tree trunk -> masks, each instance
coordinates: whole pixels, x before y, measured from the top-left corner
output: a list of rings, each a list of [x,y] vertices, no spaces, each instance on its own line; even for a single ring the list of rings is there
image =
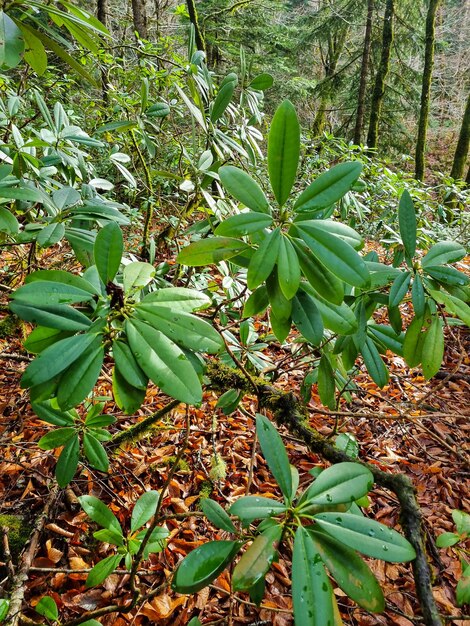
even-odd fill
[[[189,15],[190,21],[194,28],[195,37],[195,41],[197,49],[206,52],[206,47],[203,35],[199,24],[197,11],[195,3],[195,0],[186,0],[186,3]]]
[[[377,71],[374,88],[372,96],[371,107],[367,144],[369,148],[373,149],[377,147],[379,122],[385,90],[385,82],[389,69],[392,45],[393,41],[393,30],[394,0],[387,0],[386,5],[383,25],[382,44],[382,52],[379,67]]]
[[[140,38],[144,39],[148,39],[147,20],[146,5],[145,0],[132,0],[132,8],[134,29],[138,34]]]
[[[415,176],[417,180],[422,180],[424,176],[426,139],[430,102],[430,96],[432,73],[434,62],[435,27],[436,13],[441,0],[429,0],[426,22],[425,56],[422,85],[419,122],[415,158]]]
[[[455,153],[451,173],[451,177],[455,179],[462,179],[464,174],[465,165],[468,153],[470,141],[470,93],[469,91],[465,110],[459,135],[459,137]],[[470,167],[467,176],[467,183],[470,183]]]
[[[365,103],[365,98],[369,65],[371,43],[373,11],[374,7],[374,0],[368,0],[366,28],[364,39],[364,45],[362,57],[360,78],[357,105],[356,118],[353,142],[358,145],[361,143],[362,136],[364,125]]]
[[[100,22],[106,27],[107,27],[107,19],[108,11],[107,0],[97,0],[97,17]]]

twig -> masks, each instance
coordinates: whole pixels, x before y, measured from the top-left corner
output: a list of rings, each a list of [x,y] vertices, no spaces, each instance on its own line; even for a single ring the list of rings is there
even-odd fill
[[[15,573],[15,569],[13,563],[9,543],[8,536],[9,528],[6,526],[2,526],[0,528],[2,536],[3,554],[7,568],[8,578],[11,583],[14,579]]]
[[[16,353],[11,353],[3,352],[1,353],[0,354],[0,359],[9,360],[13,360],[23,362],[31,362],[33,359],[30,357],[25,355],[21,355]]]
[[[173,400],[154,413],[135,425],[114,435],[111,441],[111,445],[119,445],[127,441],[130,441],[138,438],[148,432],[155,423],[168,413],[179,405],[181,401]]]
[[[292,609],[286,609],[268,606],[262,604],[258,606],[254,603],[243,599],[235,595],[236,600],[241,603],[245,605],[250,606],[257,608],[271,611],[279,613],[283,613],[292,614]],[[231,592],[221,587],[214,585],[210,585],[210,588],[227,595],[232,595]]]

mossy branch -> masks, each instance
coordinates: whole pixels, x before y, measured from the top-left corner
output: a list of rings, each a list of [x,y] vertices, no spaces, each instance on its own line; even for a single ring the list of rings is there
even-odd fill
[[[180,404],[180,400],[173,400],[157,411],[140,422],[116,434],[110,442],[111,446],[121,445],[123,443],[136,440],[143,436],[152,428],[155,423]]]

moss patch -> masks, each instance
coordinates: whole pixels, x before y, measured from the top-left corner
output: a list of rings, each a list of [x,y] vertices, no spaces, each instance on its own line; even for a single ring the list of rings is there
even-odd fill
[[[8,538],[10,550],[13,562],[16,563],[20,554],[27,542],[31,534],[32,528],[29,524],[27,524],[21,516],[11,515],[4,514],[6,515],[0,515],[0,526],[8,527]],[[0,551],[3,556],[3,549],[1,546]]]

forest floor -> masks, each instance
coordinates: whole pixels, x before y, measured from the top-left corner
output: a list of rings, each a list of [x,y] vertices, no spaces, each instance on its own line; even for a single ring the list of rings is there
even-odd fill
[[[308,407],[311,425],[327,438],[344,431],[355,436],[359,444],[359,458],[390,472],[403,472],[413,480],[423,515],[430,562],[434,576],[434,595],[442,615],[455,616],[445,623],[467,626],[455,604],[455,588],[462,571],[456,548],[436,549],[435,538],[442,532],[455,530],[451,515],[452,509],[470,511],[468,442],[470,433],[470,336],[466,328],[448,328],[445,359],[438,377],[426,382],[418,370],[410,370],[399,356],[386,354],[391,376],[389,385],[380,390],[363,371],[356,381],[359,387],[349,405],[342,401],[337,415],[323,408],[314,385]],[[180,404],[140,440],[124,446],[111,459],[110,471],[107,475],[82,465],[76,479],[54,499],[29,571],[22,612],[39,624],[43,621],[33,608],[45,593],[56,600],[63,625],[90,610],[130,597],[126,572],[113,573],[99,588],[85,589],[86,570],[114,550],[92,538],[93,525],[79,506],[75,496],[91,492],[109,505],[124,527],[128,526],[133,503],[146,489],[161,489],[185,435],[186,409]],[[244,494],[278,495],[273,479],[258,449],[253,450],[254,416],[257,410],[255,397],[245,396],[240,409],[226,417],[216,406],[217,396],[207,391],[201,408],[189,408],[190,432],[186,450],[165,494],[163,511],[170,534],[166,550],[149,558],[139,580],[151,589],[160,585],[186,554],[203,543],[226,535],[215,529],[198,513],[201,494],[209,495],[225,507]],[[0,338],[0,513],[23,516],[24,524],[33,523],[50,497],[57,452],[39,450],[36,442],[51,428],[32,413],[27,393],[18,383],[29,358],[21,345],[22,326]],[[267,575],[266,593],[260,609],[249,602],[248,594],[231,594],[228,569],[213,584],[192,596],[177,595],[166,587],[154,598],[125,616],[113,613],[99,619],[106,626],[142,625],[183,626],[196,614],[204,624],[293,625],[289,555],[286,549]],[[395,564],[369,560],[370,565],[384,589],[387,605],[385,614],[375,616],[360,609],[339,590],[335,592],[345,624],[361,626],[412,626],[421,622],[410,564]],[[394,495],[378,487],[370,493],[371,505],[366,514],[399,530],[399,505]],[[308,483],[312,466],[324,466],[323,459],[308,452],[302,442],[281,430],[291,461],[299,470],[302,484]],[[277,346],[269,355],[275,363],[285,358],[285,372],[274,384],[281,390],[298,392],[304,373],[291,359],[291,348]],[[111,362],[97,392],[108,400],[105,411],[116,416],[115,430],[126,428],[137,420],[121,414],[111,399]],[[157,389],[149,386],[146,400],[137,419],[150,415],[169,401]],[[8,574],[3,566],[1,586],[8,588]]]

